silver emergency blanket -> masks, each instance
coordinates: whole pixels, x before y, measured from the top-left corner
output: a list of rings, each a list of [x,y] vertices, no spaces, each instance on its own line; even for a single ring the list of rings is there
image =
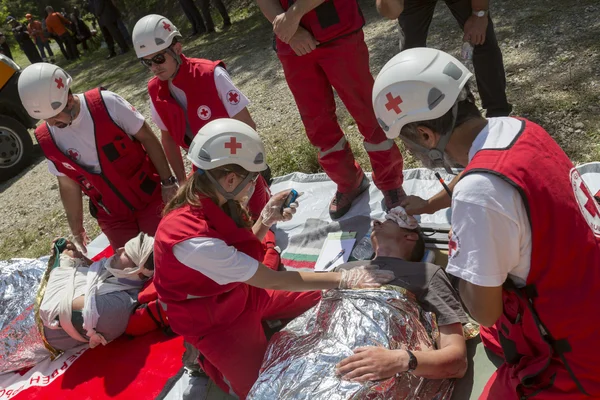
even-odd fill
[[[38,287],[46,268],[48,257],[38,259],[23,259],[19,258],[6,261],[0,261],[0,373],[13,371],[32,366],[48,357],[50,353],[45,347],[36,325],[34,305]]]
[[[379,290],[332,290],[324,292],[320,303],[291,322],[284,329],[273,336],[266,352],[259,376],[247,399],[258,400],[291,399],[298,400],[353,400],[362,399],[377,400],[426,399],[450,400],[455,381],[449,379],[435,380],[416,377],[410,373],[402,373],[386,380],[362,384],[342,380],[335,372],[335,365],[345,358],[352,355],[355,348],[365,346],[380,346],[392,349],[407,348],[411,350],[432,349],[438,334],[434,314],[422,312],[410,291],[394,286],[388,286]]]

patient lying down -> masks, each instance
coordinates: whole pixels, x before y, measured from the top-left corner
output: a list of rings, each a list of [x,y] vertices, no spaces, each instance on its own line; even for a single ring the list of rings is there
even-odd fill
[[[398,207],[388,213],[384,221],[373,221],[372,241],[376,256],[369,264],[393,271],[396,277],[389,286],[376,290],[346,290],[325,292],[320,303],[292,322],[272,339],[263,362],[261,373],[248,398],[253,399],[391,399],[402,399],[417,395],[421,399],[450,399],[454,382],[448,379],[463,377],[467,367],[465,340],[461,324],[469,322],[457,296],[445,274],[437,265],[419,262],[424,256],[424,243],[415,220]],[[338,268],[352,268],[366,263],[362,261],[344,264]]]
[[[93,263],[81,254],[71,242],[67,242],[66,248],[61,252],[59,265],[51,270],[39,313],[40,318],[44,326],[44,335],[48,343],[56,349],[63,351],[87,342],[92,347],[107,343],[124,333],[131,315],[137,305],[138,294],[145,281],[153,275],[153,238],[142,233],[126,243],[125,247],[117,250],[113,256]]]

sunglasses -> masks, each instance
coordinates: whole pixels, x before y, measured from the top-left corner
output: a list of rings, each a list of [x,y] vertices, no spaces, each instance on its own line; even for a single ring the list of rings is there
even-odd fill
[[[166,51],[156,54],[156,55],[149,59],[141,58],[140,61],[143,65],[149,68],[153,65],[152,64],[160,65],[166,62],[166,58],[165,55]]]

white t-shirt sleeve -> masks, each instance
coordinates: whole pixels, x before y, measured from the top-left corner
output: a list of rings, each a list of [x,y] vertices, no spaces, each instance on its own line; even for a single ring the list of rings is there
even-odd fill
[[[58,177],[59,176],[64,176],[66,175],[58,171],[55,165],[52,161],[47,159],[47,167],[49,172],[53,175]]]
[[[201,273],[221,285],[237,282],[244,282],[251,278],[256,272],[258,268],[258,261],[242,252],[238,251],[235,247],[229,246],[223,241],[219,239],[202,237],[197,237],[181,242],[174,246],[173,252],[178,261],[187,266]]]
[[[103,98],[109,113],[114,122],[129,135],[133,136],[140,130],[143,125],[145,120],[142,114],[133,106],[127,101],[120,96],[112,92],[104,90],[102,93]]]
[[[249,105],[250,103],[247,97],[236,87],[228,73],[223,67],[216,67],[214,71],[214,77],[218,95],[225,107],[230,117],[234,117],[236,115]]]
[[[524,206],[515,188],[498,178],[489,174],[473,174],[463,178],[455,188],[452,204],[452,239],[450,243],[450,255],[446,272],[478,286],[489,287],[501,286],[510,275],[518,286],[522,286],[526,280],[529,270],[528,255],[524,255],[522,242],[527,240],[523,221]]]
[[[156,109],[154,105],[152,100],[150,98],[150,106],[151,116],[152,120],[157,127],[162,131],[168,131],[167,127],[166,127]]]

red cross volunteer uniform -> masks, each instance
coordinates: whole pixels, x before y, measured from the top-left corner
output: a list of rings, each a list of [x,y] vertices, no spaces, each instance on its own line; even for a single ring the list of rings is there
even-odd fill
[[[370,160],[373,172],[373,181],[385,196],[385,206],[390,209],[398,205],[405,195],[402,190],[403,174],[403,159],[395,142],[388,139],[378,124],[371,103],[373,80],[369,67],[369,54],[362,29],[365,20],[356,0],[333,0],[322,3],[301,18],[300,27],[308,31],[319,44],[316,49],[305,55],[297,56],[290,46],[276,38],[276,48],[287,82],[296,102],[309,140],[319,151],[319,162],[323,169],[336,184],[338,193],[333,199],[330,208],[330,214],[333,219],[340,218],[349,210],[353,199],[369,186],[362,185],[364,174],[355,159],[337,119],[334,89],[356,122],[359,131],[364,139],[363,144]],[[283,10],[288,10],[293,3],[288,0],[279,0]],[[349,198],[341,199],[342,193]]]
[[[181,36],[177,28],[167,18],[157,15],[149,15],[139,20],[133,30],[134,47],[138,58],[145,57],[157,52],[165,51],[177,60],[178,68],[174,76],[167,80],[162,80],[155,76],[148,83],[152,119],[161,131],[168,133],[177,145],[187,151],[191,142],[199,130],[207,123],[216,119],[234,117],[245,109],[249,104],[247,97],[235,86],[221,61],[212,61],[204,59],[189,58],[182,54],[177,55],[170,47],[175,39]],[[270,196],[268,186],[264,178],[260,177],[249,206],[252,215],[257,218]],[[235,152],[236,148],[231,148],[231,153]]]
[[[487,124],[470,143],[467,166],[452,195],[452,234],[447,272],[474,286],[495,288],[502,287],[503,311],[492,329],[482,328],[483,344],[505,359],[486,386],[480,399],[579,399],[600,397],[600,348],[597,343],[597,306],[600,298],[600,209],[579,173],[565,153],[543,128],[528,120],[508,117],[483,119],[476,117]],[[460,103],[469,99],[465,86],[472,74],[455,58],[438,50],[419,48],[402,51],[385,65],[375,81],[373,104],[382,124],[391,136],[398,136],[434,161],[440,161],[446,167],[446,144],[453,143],[453,153],[470,139],[466,119],[459,137],[452,143],[451,138],[457,129],[457,115],[461,114]],[[454,121],[440,137],[435,148],[429,150],[401,133],[409,134],[421,124],[426,128],[451,114]],[[407,112],[398,118],[385,109],[388,95],[405,97]]]

